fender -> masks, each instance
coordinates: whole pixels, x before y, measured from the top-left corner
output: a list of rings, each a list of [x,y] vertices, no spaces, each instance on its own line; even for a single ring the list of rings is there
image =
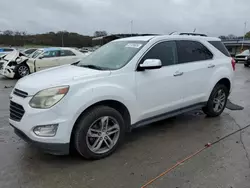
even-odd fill
[[[125,105],[130,114],[131,122],[132,125],[138,116],[138,110],[139,112],[136,102],[136,97],[135,93],[120,86],[114,84],[110,84],[106,83],[108,84],[101,84],[103,85],[95,84],[89,84],[89,86],[90,87],[86,86],[84,88],[79,90],[79,86],[78,88],[71,88],[70,92],[74,93],[73,97],[72,94],[70,98],[70,99],[63,100],[63,106],[71,106],[71,108],[68,108],[64,113],[71,114],[73,115],[72,122],[71,121],[72,127],[69,127],[69,132],[71,132],[76,121],[81,114],[89,107],[99,102],[107,100],[113,100],[121,103]],[[66,102],[70,102],[71,104],[70,105],[66,104]]]
[[[209,84],[210,87],[209,87],[207,92],[208,94],[206,98],[208,100],[212,91],[215,86],[221,79],[225,78],[229,80],[231,84],[230,92],[232,88],[232,80],[233,78],[229,76],[232,75],[232,70],[228,67],[223,66],[223,67],[218,68],[212,75]]]

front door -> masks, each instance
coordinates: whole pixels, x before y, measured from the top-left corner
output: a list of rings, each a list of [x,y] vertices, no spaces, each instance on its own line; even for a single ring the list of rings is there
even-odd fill
[[[46,69],[57,66],[59,66],[58,57],[59,59],[59,50],[48,50],[50,51],[46,51],[40,55],[36,58],[35,63],[36,71],[38,71]]]
[[[184,91],[183,86],[185,82],[179,69],[177,62],[177,56],[176,43],[173,41],[165,41],[157,44],[150,49],[142,59],[140,63],[147,59],[160,59],[162,63],[162,67],[160,69],[156,69],[141,71],[136,72],[137,98],[139,106],[141,117],[139,117],[138,121],[176,110],[182,108],[182,96]]]

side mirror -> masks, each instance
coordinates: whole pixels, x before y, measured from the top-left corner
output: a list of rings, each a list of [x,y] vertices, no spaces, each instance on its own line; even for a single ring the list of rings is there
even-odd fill
[[[45,57],[41,56],[40,55],[39,59],[43,59]]]
[[[141,64],[140,64],[138,68],[140,69],[138,70],[153,69],[158,69],[162,67],[162,63],[160,59],[147,59]]]

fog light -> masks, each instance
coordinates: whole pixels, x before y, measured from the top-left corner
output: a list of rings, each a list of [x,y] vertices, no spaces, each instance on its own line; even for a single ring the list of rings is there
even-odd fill
[[[59,124],[51,124],[53,125],[48,125],[36,126],[33,130],[33,131],[37,136],[46,137],[51,137],[55,136],[57,131],[58,125]]]

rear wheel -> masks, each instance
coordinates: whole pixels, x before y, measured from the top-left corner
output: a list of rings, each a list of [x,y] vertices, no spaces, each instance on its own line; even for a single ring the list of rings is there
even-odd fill
[[[224,110],[226,105],[229,92],[228,88],[224,85],[222,84],[217,84],[214,88],[211,94],[207,103],[206,107],[203,108],[203,112],[208,116],[211,117],[215,117],[220,115]]]
[[[17,78],[21,78],[26,76],[30,74],[30,72],[29,67],[25,64],[21,64],[17,66],[15,75]]]
[[[124,137],[125,133],[125,126],[124,121],[120,113],[114,109],[106,106],[98,106],[85,113],[77,124],[74,133],[74,141],[75,147],[78,153],[85,158],[90,159],[98,159],[103,158],[109,155],[114,152],[122,141]]]

